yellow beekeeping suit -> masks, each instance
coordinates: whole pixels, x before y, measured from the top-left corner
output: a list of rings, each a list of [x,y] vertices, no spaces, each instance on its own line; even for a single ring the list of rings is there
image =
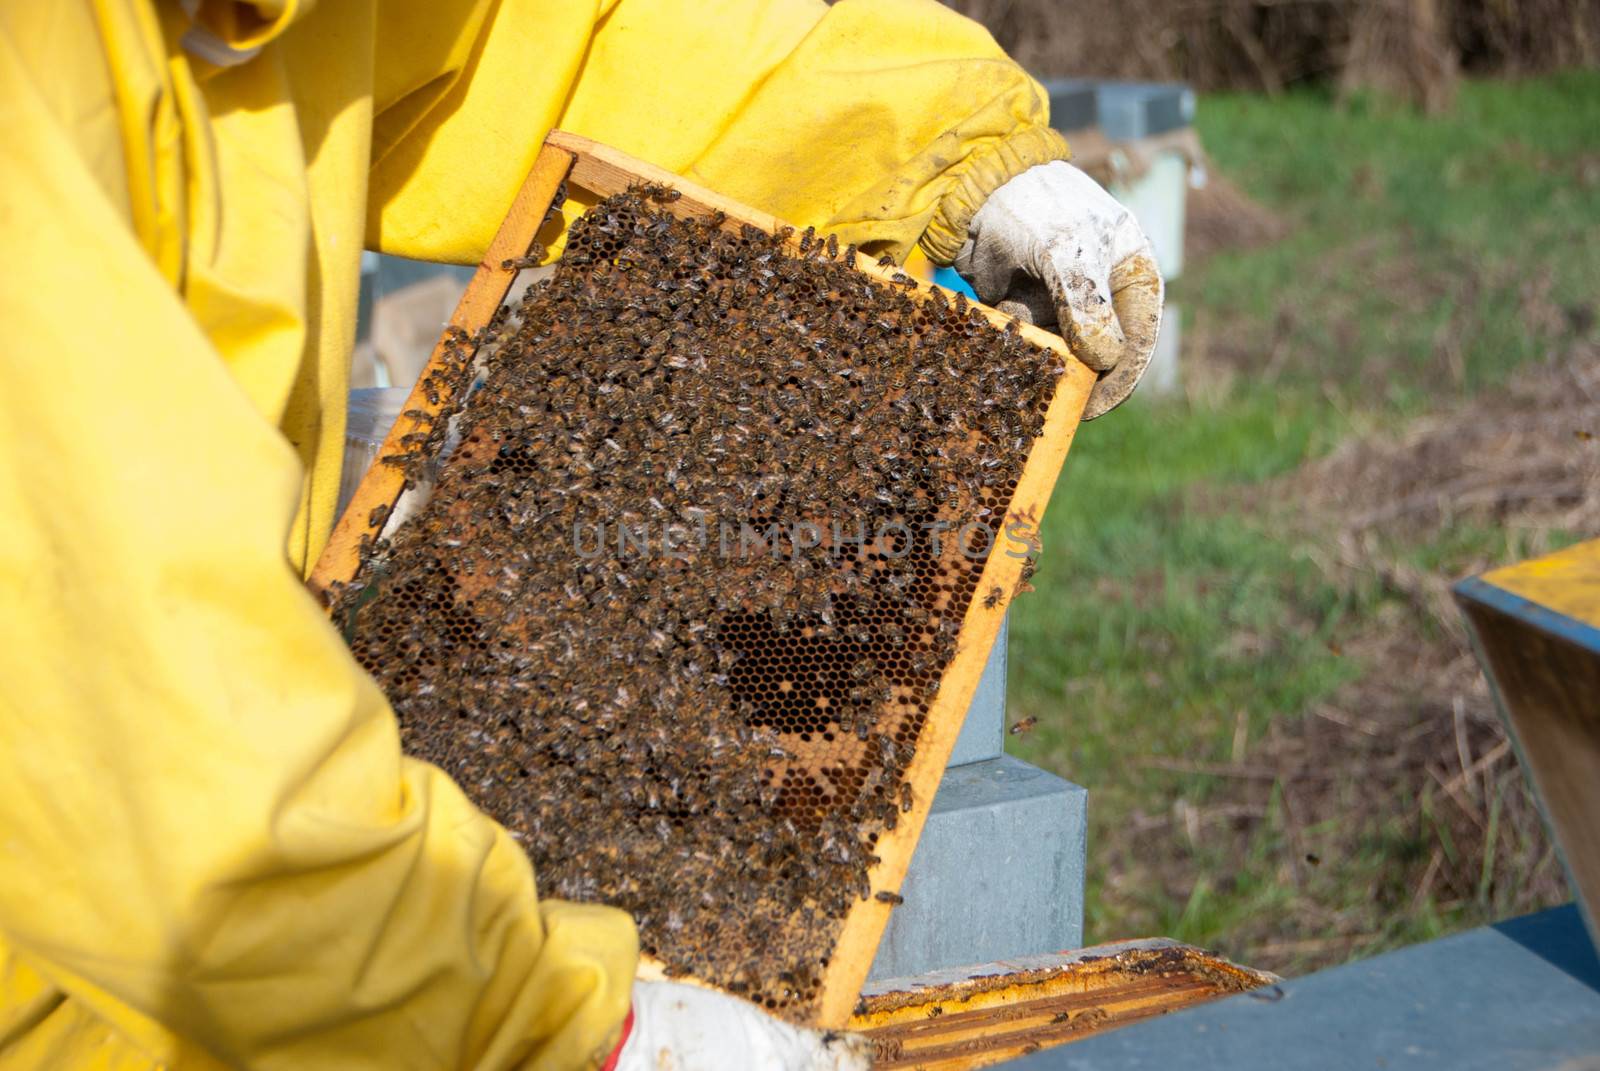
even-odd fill
[[[800,224],[949,260],[981,198],[1024,166],[1065,155],[1036,88],[978,27],[925,0],[484,0],[172,0],[0,0],[0,761],[0,1068],[577,1068],[591,1066],[617,1036],[637,953],[631,920],[610,908],[538,900],[526,854],[433,767],[401,757],[393,714],[300,583],[332,524],[361,248],[468,263],[477,260],[549,129],[557,125],[610,143]]]

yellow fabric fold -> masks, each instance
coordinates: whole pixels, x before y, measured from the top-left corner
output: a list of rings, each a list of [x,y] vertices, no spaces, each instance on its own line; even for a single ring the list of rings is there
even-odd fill
[[[282,35],[296,20],[310,12],[315,5],[315,0],[195,0],[184,0],[183,6],[190,11],[193,22],[230,48],[242,53],[255,51]]]

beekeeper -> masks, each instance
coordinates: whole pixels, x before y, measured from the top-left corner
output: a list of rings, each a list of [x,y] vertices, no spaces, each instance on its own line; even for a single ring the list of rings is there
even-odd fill
[[[922,0],[286,0],[0,0],[0,327],[5,341],[0,430],[0,1061],[5,1068],[804,1068],[863,1066],[854,1042],[787,1028],[731,997],[634,980],[638,947],[630,917],[604,906],[539,899],[528,857],[436,769],[402,756],[391,710],[300,582],[329,531],[337,492],[361,250],[472,264],[479,258],[548,131],[556,126],[609,143],[781,217],[902,257],[918,242],[935,262],[957,262],[985,297],[1060,323],[1085,358],[1107,370],[1091,406],[1099,412],[1130,391],[1153,346],[1161,288],[1144,239],[1130,217],[1070,164],[1039,89],[976,24]]]

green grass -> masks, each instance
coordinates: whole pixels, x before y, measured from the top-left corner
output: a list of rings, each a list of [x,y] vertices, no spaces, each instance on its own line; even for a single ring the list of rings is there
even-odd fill
[[[1467,85],[1455,113],[1442,119],[1371,107],[1337,108],[1320,94],[1301,93],[1274,100],[1234,95],[1206,97],[1198,122],[1204,142],[1223,172],[1299,225],[1289,239],[1268,250],[1218,258],[1175,286],[1175,297],[1251,340],[1264,338],[1281,312],[1291,317],[1289,337],[1302,371],[1329,380],[1356,401],[1414,408],[1436,402],[1441,391],[1471,392],[1502,379],[1512,366],[1541,355],[1542,338],[1527,331],[1521,314],[1527,288],[1549,287],[1547,300],[1557,307],[1592,301],[1600,266],[1600,244],[1589,239],[1600,216],[1594,172],[1600,156],[1600,75],[1583,71],[1524,83]],[[1454,322],[1471,332],[1455,361],[1440,353],[1440,330]]]
[[[1600,73],[1575,73],[1517,83],[1467,84],[1453,114],[1433,119],[1364,99],[1340,108],[1325,94],[1205,96],[1198,115],[1202,139],[1223,174],[1296,225],[1289,237],[1265,249],[1214,256],[1171,287],[1192,335],[1198,325],[1239,373],[1186,401],[1134,402],[1082,430],[1046,518],[1037,590],[1013,609],[1010,700],[1015,716],[1038,715],[1039,726],[1012,749],[1092,790],[1087,940],[1110,940],[1155,923],[1173,936],[1215,946],[1249,920],[1289,909],[1278,823],[1269,813],[1244,859],[1199,856],[1188,891],[1115,888],[1106,875],[1133,816],[1170,808],[1175,780],[1149,777],[1139,763],[1150,756],[1226,762],[1242,714],[1252,740],[1274,719],[1295,718],[1363,671],[1338,645],[1379,612],[1383,596],[1329,576],[1266,517],[1197,506],[1209,494],[1285,474],[1358,430],[1389,427],[1502,382],[1521,364],[1543,358],[1565,330],[1567,310],[1591,306],[1600,290],[1600,155]],[[1492,528],[1466,526],[1395,552],[1417,569],[1447,576],[1475,556],[1515,557],[1516,539]],[[1423,849],[1398,827],[1361,845],[1358,856],[1318,881],[1346,883],[1328,894],[1360,900]],[[1386,922],[1372,948],[1435,936],[1471,919],[1426,901]],[[1196,775],[1180,786],[1203,793],[1207,779]],[[1286,356],[1262,373],[1275,342]]]
[[[1103,896],[1104,871],[1094,860],[1136,809],[1160,813],[1172,781],[1153,783],[1134,763],[1147,757],[1227,758],[1241,710],[1251,735],[1258,735],[1267,721],[1329,694],[1356,671],[1333,651],[1332,636],[1356,606],[1287,543],[1248,519],[1185,509],[1185,490],[1196,485],[1263,479],[1286,471],[1333,442],[1342,421],[1330,407],[1257,388],[1237,392],[1222,405],[1204,411],[1185,405],[1139,406],[1109,416],[1079,436],[1043,528],[1044,554],[1034,594],[1018,600],[1012,612],[1010,703],[1016,717],[1035,713],[1041,719],[1018,753],[1091,788],[1091,858],[1087,924],[1089,941],[1136,935],[1135,919],[1156,918],[1163,934],[1214,946],[1241,918],[1291,894],[1271,880],[1269,867],[1222,891],[1202,873],[1188,902],[1124,903]],[[1204,787],[1199,776],[1185,787]]]
[[[1240,517],[1194,515],[1184,509],[1182,491],[1194,483],[1224,479],[1260,479],[1290,469],[1328,435],[1328,410],[1285,408],[1268,391],[1255,391],[1207,413],[1179,406],[1147,407],[1108,417],[1078,439],[1043,528],[1045,553],[1033,596],[1019,600],[1013,613],[1012,705],[1020,712],[1044,714],[1031,747],[1063,773],[1086,781],[1133,754],[1184,754],[1234,731],[1234,710],[1244,708],[1257,723],[1286,706],[1298,706],[1341,682],[1345,673],[1327,647],[1327,629],[1341,617],[1341,597],[1279,541]]]

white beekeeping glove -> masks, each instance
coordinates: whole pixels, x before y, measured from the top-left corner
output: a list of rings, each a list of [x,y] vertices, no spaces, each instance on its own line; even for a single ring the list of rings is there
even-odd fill
[[[615,1071],[866,1071],[871,1067],[869,1042],[856,1035],[805,1029],[775,1019],[754,1004],[707,989],[670,982],[635,981],[630,1027],[606,1067]]]
[[[954,265],[985,302],[1043,327],[1057,326],[1082,360],[1101,374],[1084,416],[1091,419],[1118,405],[1132,392],[1153,355],[1161,318],[1163,284],[1149,241],[1130,212],[1079,169],[1061,160],[1032,167],[1003,184],[984,202],[969,224],[968,237]]]

